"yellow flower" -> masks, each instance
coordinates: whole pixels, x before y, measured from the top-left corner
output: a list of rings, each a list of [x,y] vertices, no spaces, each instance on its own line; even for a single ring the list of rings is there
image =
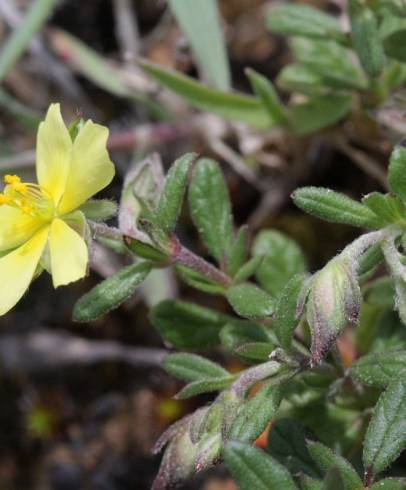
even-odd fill
[[[36,169],[38,184],[22,182],[17,175],[6,175],[4,179],[6,186],[0,199],[0,314],[4,314],[12,308],[24,294],[38,270],[47,269],[52,275],[54,287],[67,284],[85,276],[88,262],[88,249],[82,235],[83,231],[77,223],[84,223],[84,216],[78,209],[85,201],[109,184],[114,176],[114,167],[109,158],[106,146],[109,130],[88,120],[83,126],[73,141],[62,119],[59,104],[53,104],[49,107],[45,120],[40,124],[37,137],[37,148]]]

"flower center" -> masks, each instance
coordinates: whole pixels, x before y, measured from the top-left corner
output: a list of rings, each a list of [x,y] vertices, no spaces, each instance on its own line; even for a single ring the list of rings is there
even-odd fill
[[[55,210],[51,194],[41,186],[37,184],[21,182],[20,176],[14,175],[5,175],[4,182],[6,185],[3,193],[0,193],[0,205],[7,205],[19,209],[25,214],[35,217],[40,217],[44,219],[51,219]]]

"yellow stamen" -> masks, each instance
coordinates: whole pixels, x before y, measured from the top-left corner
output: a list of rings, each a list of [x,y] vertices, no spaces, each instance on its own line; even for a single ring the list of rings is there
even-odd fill
[[[5,195],[1,193],[0,194],[0,205],[6,204],[10,203],[11,199],[10,197]]]
[[[22,205],[21,210],[24,214],[31,214],[33,212],[33,208],[29,206],[23,206]]]
[[[52,197],[49,192],[37,184],[22,182],[19,176],[15,175],[6,175],[3,181],[7,184],[5,188],[4,193],[0,194],[0,204],[7,204],[12,207],[20,209],[22,213],[34,216],[39,216],[45,219],[49,219],[54,214],[54,206],[52,201]]]
[[[15,190],[15,191],[20,193],[21,194],[26,194],[28,190],[26,184],[20,182],[16,182],[16,183],[11,184]]]
[[[4,182],[7,184],[17,184],[21,182],[21,180],[19,176],[18,175],[14,175],[6,174],[4,178]]]

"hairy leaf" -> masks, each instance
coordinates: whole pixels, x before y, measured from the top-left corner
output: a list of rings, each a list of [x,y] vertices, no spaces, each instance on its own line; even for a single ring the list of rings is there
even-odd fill
[[[182,205],[187,183],[188,172],[196,156],[194,153],[188,153],[174,162],[167,175],[164,188],[160,197],[156,212],[156,218],[157,224],[167,232],[171,232],[175,227]]]
[[[226,183],[219,166],[215,161],[208,159],[200,159],[197,163],[193,173],[189,193],[190,210],[195,224],[207,247],[212,254],[220,263],[225,261],[233,238],[232,231],[233,224],[232,220],[230,199]]]
[[[231,427],[229,437],[233,440],[237,440],[243,442],[252,442],[256,440],[265,429],[271,418],[275,416],[280,404],[282,396],[282,387],[269,384],[264,387],[241,407]]]
[[[321,470],[327,472],[333,468],[337,468],[343,481],[344,486],[344,490],[363,490],[363,486],[362,481],[355,470],[346,459],[330,450],[327,446],[317,442],[309,441],[308,444],[308,448],[311,456]]]
[[[276,297],[280,296],[284,287],[295,274],[305,272],[306,268],[306,260],[302,251],[295,241],[286,235],[276,230],[262,230],[257,236],[253,245],[253,254],[265,257],[256,273],[256,276],[260,284],[267,292]]]
[[[118,307],[120,304],[133,295],[137,288],[147,276],[151,270],[151,262],[140,262],[142,263],[133,264],[122,269],[100,283],[89,292],[83,296],[76,304],[73,311],[73,316],[74,320],[83,322],[92,321],[111,310]]]
[[[167,356],[163,364],[164,369],[171,374],[185,381],[197,381],[202,379],[222,377],[230,375],[227,371],[218,364],[205,358],[195,354],[183,353],[175,353]]]
[[[344,223],[360,227],[374,229],[379,228],[382,224],[375,214],[365,206],[343,194],[321,187],[303,187],[296,190],[292,195],[295,204],[301,209],[313,215],[331,222]]]
[[[290,348],[295,328],[296,328],[299,322],[297,318],[297,305],[299,296],[302,290],[305,278],[305,274],[298,274],[292,277],[283,289],[276,306],[273,325],[274,325],[275,332],[282,347],[286,349]]]
[[[229,288],[226,293],[226,297],[236,313],[243,317],[250,318],[263,318],[271,315],[274,309],[274,302],[273,298],[260,288],[253,284],[247,283],[241,283],[243,284],[236,285]]]
[[[151,320],[153,324],[159,331],[163,338],[178,348],[202,348],[212,346],[219,343],[219,334],[220,330],[230,319],[230,317],[218,313],[212,310],[190,303],[172,300],[165,300],[154,307],[151,311]]]
[[[283,418],[273,422],[268,438],[268,452],[289,470],[293,475],[303,473],[315,478],[321,477],[321,473],[312,459],[308,450],[306,443],[306,432],[301,423],[293,419]]]
[[[406,350],[401,351],[393,350],[392,351],[374,352],[369,355],[364,356],[351,366],[350,374],[357,380],[365,384],[382,388],[386,388],[394,379],[405,375],[406,365]]]
[[[364,442],[363,459],[364,465],[366,469],[372,469],[373,473],[378,473],[382,471],[396,459],[400,453],[406,446],[406,381],[404,378],[393,381],[387,389],[380,397],[376,406],[367,431]]]
[[[243,443],[233,441],[227,444],[224,453],[225,462],[238,484],[241,490],[299,490],[288,471],[273,458],[260,450]]]

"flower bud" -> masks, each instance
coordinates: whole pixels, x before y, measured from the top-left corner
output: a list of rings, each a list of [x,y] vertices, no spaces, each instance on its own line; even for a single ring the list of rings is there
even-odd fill
[[[187,416],[174,424],[162,435],[155,445],[154,452],[158,452],[166,444],[168,444],[163,457],[158,474],[153,483],[151,490],[164,490],[172,485],[174,485],[186,478],[194,472],[198,450],[197,446],[190,440],[190,427],[193,416]]]
[[[331,261],[313,277],[306,307],[306,315],[311,331],[312,342],[311,349],[312,357],[311,362],[314,366],[319,363],[348,322],[357,323],[361,300],[361,294],[354,267],[347,258],[340,256]]]

